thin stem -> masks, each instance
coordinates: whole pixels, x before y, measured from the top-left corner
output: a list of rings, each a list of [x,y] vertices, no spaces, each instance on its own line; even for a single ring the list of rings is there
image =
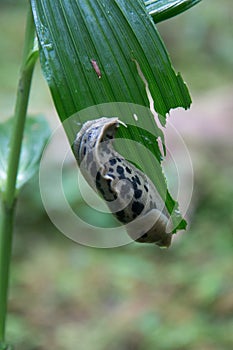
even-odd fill
[[[1,220],[0,225],[0,350],[3,350],[7,348],[5,341],[5,334],[7,310],[8,289],[9,277],[9,269],[11,257],[12,243],[13,228],[16,199],[16,185],[20,154],[26,117],[29,97],[32,77],[35,63],[35,60],[32,55],[34,45],[35,31],[31,8],[29,8],[26,27],[23,56],[19,81],[18,85],[14,117],[14,124],[12,130],[8,160],[7,177],[6,189],[2,194],[1,212],[0,216]]]
[[[1,210],[1,220],[0,243],[0,350],[4,349],[5,333],[5,327],[7,311],[8,282],[9,278],[9,269],[11,256],[12,236],[13,231],[14,211],[15,205],[9,211],[2,203]]]
[[[4,199],[8,207],[12,207],[15,197],[16,183],[21,147],[22,141],[27,110],[30,91],[32,75],[33,73],[35,61],[29,59],[31,53],[33,49],[34,43],[35,29],[31,9],[29,9],[27,20],[25,38],[23,56],[20,77],[18,85],[17,94],[14,117],[15,121],[13,126],[12,135],[10,142],[10,149],[8,161],[8,170],[7,179],[6,190],[4,194]]]

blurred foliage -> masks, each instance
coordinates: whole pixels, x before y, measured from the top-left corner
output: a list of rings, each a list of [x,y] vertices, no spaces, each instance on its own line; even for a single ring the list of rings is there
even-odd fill
[[[0,1],[0,79],[0,103],[1,107],[0,116],[0,121],[13,114],[14,110],[15,97],[22,54],[27,9],[26,9],[27,1],[23,0],[18,1],[14,0],[8,1]],[[47,111],[48,108],[51,108],[51,98],[46,84],[42,76],[40,68],[38,64],[34,74],[33,87],[29,104],[29,109],[32,105],[34,111],[42,112],[42,108]]]
[[[133,244],[117,249],[93,249],[78,245],[61,235],[49,220],[41,202],[37,177],[33,179],[23,190],[18,208],[14,246],[10,295],[8,336],[17,346],[17,350],[43,350],[47,349],[66,350],[76,349],[83,350],[142,350],[231,350],[233,346],[233,290],[232,253],[233,211],[232,162],[232,146],[223,140],[222,144],[195,145],[199,158],[199,167],[195,174],[194,210],[191,214],[191,228],[179,238],[169,250],[161,250],[152,245]],[[232,83],[232,7],[231,0],[205,0],[196,7],[178,17],[160,24],[159,29],[176,66],[182,73],[192,91],[198,92]],[[18,3],[10,6],[8,2],[0,0],[0,78],[1,119],[7,116],[9,106],[14,100],[24,27],[25,6]],[[38,71],[35,77],[32,106],[42,112],[49,108],[48,93]],[[69,182],[65,186],[71,202],[77,207],[79,198],[73,198]],[[54,170],[51,165],[48,169],[48,187],[56,202],[56,196],[53,192],[49,174]],[[67,175],[73,176],[73,169],[69,168]]]
[[[50,130],[47,121],[44,116],[38,115],[36,116],[27,116],[24,131],[24,135],[23,139],[20,159],[19,163],[16,183],[16,187],[17,191],[32,177],[33,177],[35,173],[38,173],[40,161],[44,148],[49,138],[50,134]],[[14,117],[10,117],[6,122],[0,124],[0,193],[2,194],[6,190],[7,182],[7,167],[10,148],[10,144],[11,134],[13,126],[14,121]]]
[[[158,29],[162,36],[169,51],[176,69],[180,70],[191,88],[191,92],[195,90],[198,91],[223,85],[223,84],[232,83],[233,75],[232,64],[233,66],[233,38],[232,31],[233,13],[232,0],[226,0],[219,1],[213,0],[205,0],[188,11],[180,15],[158,25]]]
[[[233,343],[233,336],[231,331],[233,324],[233,284],[232,260],[233,244],[232,234],[233,190],[231,182],[233,170],[227,162],[231,153],[231,147],[220,148],[212,145],[211,149],[205,151],[199,171],[196,175],[196,208],[192,216],[192,224],[189,230],[178,239],[169,250],[162,250],[150,245],[132,244],[118,249],[94,249],[80,246],[70,241],[57,232],[46,216],[39,198],[39,189],[36,185],[36,179],[24,189],[18,211],[17,227],[10,307],[9,336],[18,344],[18,349],[23,350],[54,348],[70,350],[76,348],[83,350],[123,349],[200,350],[231,350]],[[71,197],[70,201],[77,204],[79,200]],[[219,174],[219,166],[223,170]],[[70,167],[70,177],[73,171]]]

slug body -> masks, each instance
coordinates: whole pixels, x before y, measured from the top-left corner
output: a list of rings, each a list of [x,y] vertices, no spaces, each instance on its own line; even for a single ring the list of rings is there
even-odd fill
[[[141,171],[128,161],[115,150],[113,146],[115,133],[119,125],[119,119],[116,117],[108,118],[104,117],[86,122],[78,133],[74,143],[74,153],[82,173],[85,178],[91,187],[103,197],[114,216],[122,223],[126,226],[128,234],[137,242],[154,243],[162,247],[166,247],[170,246],[172,234],[168,224],[170,217],[165,206],[163,201],[151,180]]]

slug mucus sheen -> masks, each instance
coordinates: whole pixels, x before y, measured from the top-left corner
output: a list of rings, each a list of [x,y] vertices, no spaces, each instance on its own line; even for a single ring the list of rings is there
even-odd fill
[[[151,180],[141,171],[128,161],[114,149],[113,145],[115,133],[120,123],[118,117],[104,117],[86,122],[77,134],[73,147],[74,153],[82,174],[89,184],[105,201],[113,214],[121,223],[125,225],[127,232],[135,241],[145,243],[154,243],[162,247],[167,247],[171,244],[172,232],[169,222],[170,216],[166,208],[162,199]]]

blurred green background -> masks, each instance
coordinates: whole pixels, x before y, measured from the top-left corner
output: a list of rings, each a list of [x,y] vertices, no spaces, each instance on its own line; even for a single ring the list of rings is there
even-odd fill
[[[233,170],[232,103],[233,83],[233,11],[232,0],[203,0],[200,4],[185,13],[158,26],[176,69],[181,72],[188,85],[193,98],[193,108],[187,112],[173,112],[170,118],[185,140],[192,158],[194,171],[194,190],[191,204],[187,214],[189,225],[188,230],[179,236],[168,250],[160,250],[157,246],[135,244],[113,249],[97,249],[85,247],[74,243],[58,232],[48,218],[41,202],[38,181],[35,177],[23,190],[18,205],[11,272],[10,301],[7,334],[18,350],[43,350],[47,349],[66,350],[76,349],[83,350],[136,350],[141,349],[176,350],[229,350],[233,348],[233,271],[232,267],[233,237]],[[13,111],[23,40],[26,11],[26,1],[0,1],[0,120],[6,119]],[[34,77],[29,109],[31,113],[44,113],[54,128],[58,122],[49,92],[38,65]],[[48,190],[57,202],[50,176],[57,159],[56,151],[48,169]],[[68,178],[74,176],[74,168],[71,163],[67,170],[67,182],[68,192],[72,193]],[[77,208],[80,199],[70,197]],[[59,202],[56,207],[59,213]]]

